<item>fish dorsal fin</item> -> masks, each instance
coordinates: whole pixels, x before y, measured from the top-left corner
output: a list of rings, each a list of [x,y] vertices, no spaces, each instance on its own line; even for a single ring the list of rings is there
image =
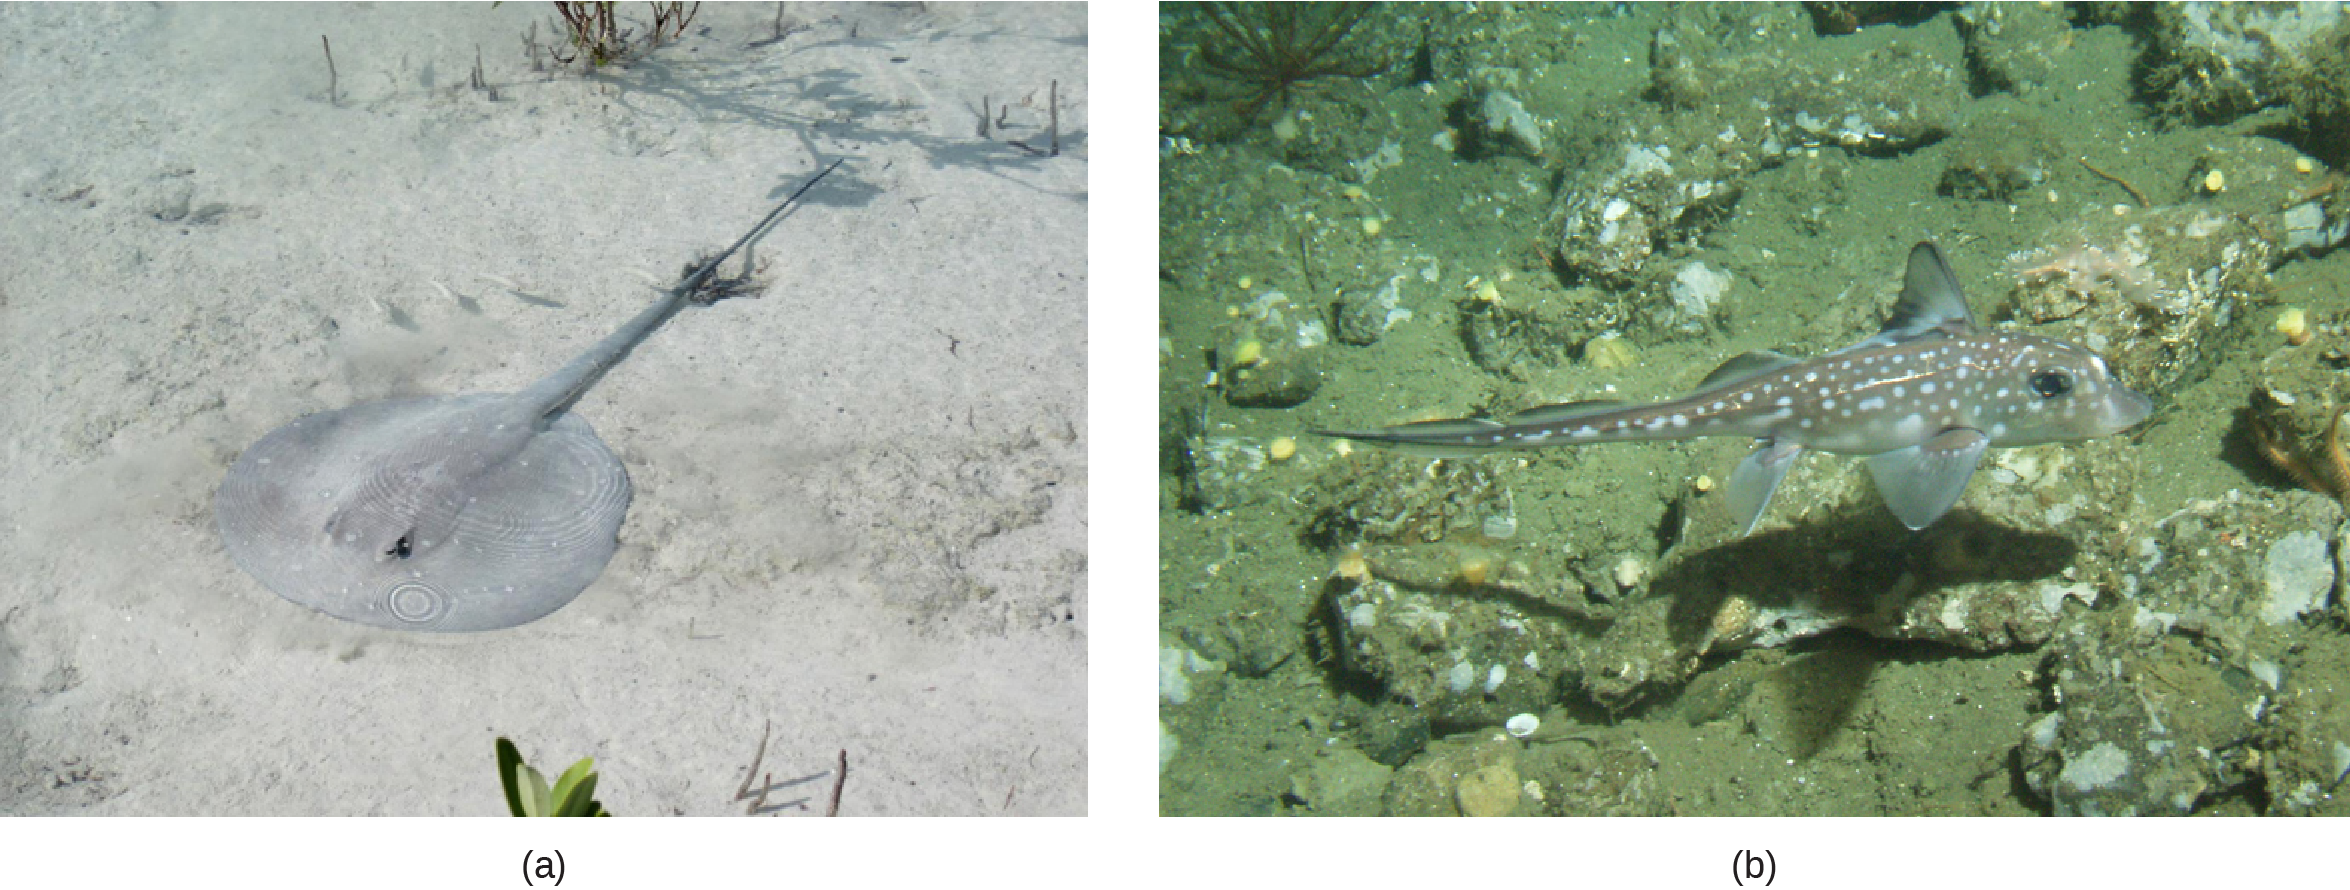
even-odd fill
[[[1890,345],[1941,332],[1978,330],[1978,326],[1966,304],[1959,283],[1937,245],[1927,240],[1916,245],[1909,256],[1903,289],[1881,331],[1869,339],[1873,344]]]
[[[1909,332],[1955,324],[1972,331],[1977,325],[1964,299],[1960,284],[1937,245],[1929,240],[1916,245],[1909,256],[1903,290],[1883,331],[1904,330]]]
[[[1619,400],[1597,399],[1538,406],[1510,415],[1507,422],[1512,426],[1549,423],[1623,408],[1629,403]]]
[[[1708,374],[1692,392],[1701,393],[1728,386],[1799,363],[1799,359],[1776,351],[1760,350],[1743,353],[1728,360]]]

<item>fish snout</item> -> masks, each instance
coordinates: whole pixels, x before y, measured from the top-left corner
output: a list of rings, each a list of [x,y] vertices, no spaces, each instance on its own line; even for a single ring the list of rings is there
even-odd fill
[[[2100,407],[2099,419],[2107,434],[2117,433],[2134,426],[2150,415],[2153,407],[2150,398],[2127,387],[2114,385]]]

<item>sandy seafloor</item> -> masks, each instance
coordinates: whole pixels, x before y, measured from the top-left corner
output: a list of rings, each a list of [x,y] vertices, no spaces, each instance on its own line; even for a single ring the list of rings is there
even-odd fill
[[[706,5],[683,38],[638,63],[593,73],[532,69],[522,35],[550,38],[551,7],[533,5],[0,5],[13,48],[0,62],[0,256],[0,738],[0,814],[502,814],[492,739],[510,735],[542,770],[594,756],[604,803],[617,814],[741,814],[737,792],[766,722],[771,813],[821,815],[842,749],[851,763],[841,814],[1076,814],[1086,802],[1085,385],[1087,26],[1082,6],[802,6],[787,13],[804,30],[772,43],[774,6]],[[232,566],[213,527],[211,494],[241,448],[296,416],[392,395],[516,390],[550,371],[642,309],[695,253],[721,249],[826,160],[850,158],[760,249],[774,287],[761,298],[687,309],[576,406],[624,461],[637,490],[614,560],[568,608],[521,628],[477,634],[402,634],[349,624],[286,602]],[[1008,142],[1044,142],[1049,83],[1058,79],[1062,155],[1042,158]],[[319,35],[330,36],[341,96],[330,104]],[[985,139],[977,131],[982,97],[1010,107]],[[477,49],[491,93],[469,84]]]

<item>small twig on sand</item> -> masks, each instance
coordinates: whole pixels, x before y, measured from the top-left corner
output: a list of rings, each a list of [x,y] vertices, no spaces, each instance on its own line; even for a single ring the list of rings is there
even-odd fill
[[[826,815],[829,817],[838,815],[843,790],[848,769],[848,763],[845,749],[839,750],[836,772],[836,781]]]
[[[767,788],[764,782],[754,798],[751,789],[754,779],[758,776],[760,767],[771,730],[771,719],[763,724],[762,738],[755,753],[753,762],[746,771],[746,776],[735,797],[737,801],[753,799],[746,811],[746,815],[756,815],[765,802]]]
[[[326,35],[321,35],[322,46],[330,74],[330,82],[329,97],[330,105],[339,105],[338,96],[338,79],[331,54],[331,46]]]
[[[2103,170],[2093,164],[2085,157],[2077,158],[2078,162],[2090,172],[2102,178],[2119,186],[2127,192],[2140,207],[2150,206],[2144,194],[2135,186],[2118,176]]]
[[[1306,231],[1302,228],[1296,233],[1300,254],[1300,263],[1302,272],[1308,283],[1308,292],[1318,298],[1322,295],[1312,265],[1312,256],[1311,245]]]
[[[1060,154],[1060,144],[1058,136],[1058,116],[1057,79],[1051,82],[1049,107],[1050,117],[1050,133],[1051,139],[1049,156],[1056,157]]]

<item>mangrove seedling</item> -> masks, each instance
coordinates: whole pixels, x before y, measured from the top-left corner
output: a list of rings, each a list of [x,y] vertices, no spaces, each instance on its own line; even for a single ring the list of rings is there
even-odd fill
[[[583,758],[566,769],[551,788],[541,773],[524,762],[517,749],[509,739],[501,736],[496,741],[496,753],[499,773],[510,812],[515,816],[611,816],[593,796],[598,777],[594,771],[592,758]]]

